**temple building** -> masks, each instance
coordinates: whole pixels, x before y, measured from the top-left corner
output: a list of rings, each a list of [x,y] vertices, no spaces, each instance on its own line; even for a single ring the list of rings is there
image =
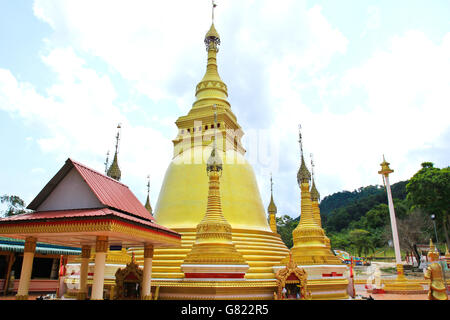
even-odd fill
[[[139,295],[142,299],[151,299],[151,265],[154,248],[175,246],[179,248],[181,235],[156,223],[154,219],[126,185],[70,159],[63,166],[26,208],[34,211],[33,212],[0,219],[0,236],[25,240],[23,257],[16,299],[28,299],[35,255],[38,241],[56,245],[81,249],[81,264],[79,268],[77,294],[78,299],[90,298],[96,300],[104,299],[108,294],[105,290],[105,272],[108,268],[107,261],[108,249],[117,248],[125,252],[127,247],[142,246],[144,250],[142,289]],[[94,262],[91,271],[88,263],[94,253]],[[92,279],[88,278],[90,272]]]
[[[37,241],[36,246],[32,272],[29,285],[29,292],[36,293],[47,293],[52,294],[58,291],[61,266],[61,262],[65,261],[70,257],[75,257],[81,255],[81,249],[70,247],[50,244]],[[21,274],[21,268],[24,255],[24,240],[4,237],[0,237],[0,292],[5,296],[9,294],[17,293]]]

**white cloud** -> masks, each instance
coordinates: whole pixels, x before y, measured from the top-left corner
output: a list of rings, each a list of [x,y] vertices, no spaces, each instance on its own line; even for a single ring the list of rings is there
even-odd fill
[[[148,122],[148,127],[134,126],[130,123],[115,101],[117,96],[116,91],[108,76],[98,74],[95,70],[87,68],[83,59],[77,56],[72,48],[57,48],[42,59],[57,75],[57,81],[47,89],[47,95],[43,96],[37,93],[33,86],[28,83],[19,82],[8,70],[0,69],[0,108],[24,119],[31,125],[38,125],[46,129],[42,136],[34,137],[43,152],[55,154],[61,163],[69,157],[82,162],[96,169],[101,171],[108,145],[113,152],[113,140],[117,123],[121,122],[123,127],[120,159],[122,171],[127,172],[125,181],[137,181],[141,179],[144,186],[146,174],[153,173],[154,181],[161,183],[163,177],[159,170],[153,168],[163,168],[170,160],[171,153],[170,146],[170,139],[164,137],[162,133],[152,128],[152,122]],[[32,173],[39,173],[33,168]]]

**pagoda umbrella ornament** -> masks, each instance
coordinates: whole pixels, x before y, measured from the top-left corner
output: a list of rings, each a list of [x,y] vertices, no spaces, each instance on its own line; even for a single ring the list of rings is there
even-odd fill
[[[422,286],[418,283],[415,283],[414,280],[408,280],[405,276],[402,262],[401,257],[398,233],[396,219],[390,185],[389,180],[389,173],[395,172],[389,167],[389,163],[385,159],[383,154],[383,162],[379,165],[381,165],[381,170],[377,172],[382,175],[387,194],[391,225],[393,240],[397,270],[397,278],[392,282],[386,282],[385,284],[384,291],[387,292],[405,294],[410,294],[421,293],[423,290]]]

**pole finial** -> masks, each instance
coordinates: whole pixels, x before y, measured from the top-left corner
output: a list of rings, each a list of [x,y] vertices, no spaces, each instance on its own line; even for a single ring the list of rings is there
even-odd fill
[[[271,192],[272,194],[273,192],[273,185],[272,172],[270,175]]]
[[[119,123],[117,127],[118,131],[117,129],[116,141],[115,152],[117,155],[118,151],[120,138],[120,134],[121,124]]]
[[[106,174],[108,170],[109,158],[109,151],[108,149],[106,156],[106,160],[104,164],[105,164],[105,174]]]
[[[298,125],[299,131],[299,142],[301,154],[303,157],[303,150],[302,139],[301,128],[302,130],[301,124]]]
[[[214,23],[214,11],[217,6],[217,3],[216,5],[215,0],[212,0],[212,23]]]

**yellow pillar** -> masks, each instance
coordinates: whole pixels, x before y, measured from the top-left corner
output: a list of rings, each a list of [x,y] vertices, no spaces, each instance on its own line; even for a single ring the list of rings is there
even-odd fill
[[[142,290],[141,294],[142,298],[142,300],[151,300],[151,277],[152,269],[153,249],[153,245],[149,244],[145,244],[144,249],[144,266],[143,271]]]
[[[105,267],[106,257],[108,246],[108,237],[102,236],[97,236],[96,245],[95,261],[93,281],[91,297],[91,300],[103,300],[104,280]]]
[[[27,237],[25,243],[24,250],[24,254],[19,284],[18,291],[16,296],[16,300],[28,300],[29,285],[31,277],[33,262],[37,239],[33,237]]]
[[[82,248],[80,272],[80,284],[79,291],[77,294],[77,300],[85,300],[87,297],[87,291],[88,293],[87,286],[88,271],[89,265],[89,261],[91,253],[91,247],[87,245],[83,245]]]

